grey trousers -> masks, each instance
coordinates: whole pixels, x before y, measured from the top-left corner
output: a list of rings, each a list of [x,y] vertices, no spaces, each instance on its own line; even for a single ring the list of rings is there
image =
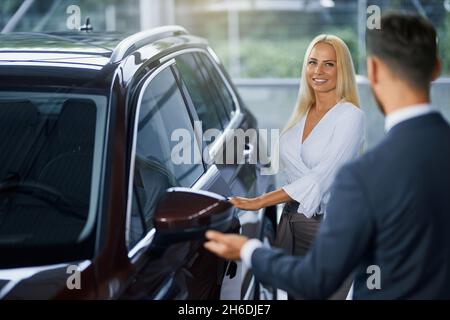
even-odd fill
[[[302,214],[297,213],[298,203],[296,202],[287,202],[284,207],[280,222],[277,229],[277,237],[274,245],[279,248],[283,249],[290,254],[298,256],[305,256],[311,247],[321,223],[323,215],[319,215],[309,218]],[[329,299],[332,300],[345,300],[351,286],[352,281],[352,277],[348,277],[342,285]]]

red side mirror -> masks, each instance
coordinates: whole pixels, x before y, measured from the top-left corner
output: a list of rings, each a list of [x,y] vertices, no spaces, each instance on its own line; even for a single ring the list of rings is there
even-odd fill
[[[181,239],[192,239],[203,236],[206,230],[213,229],[221,231],[225,231],[230,227],[233,216],[232,204],[223,196],[213,193],[205,191],[196,191],[186,188],[170,188],[162,197],[158,203],[154,217],[154,224],[157,231],[160,235],[170,235],[170,238]]]

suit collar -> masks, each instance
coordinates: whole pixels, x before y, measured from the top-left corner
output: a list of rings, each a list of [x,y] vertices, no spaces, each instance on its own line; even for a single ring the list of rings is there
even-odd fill
[[[394,126],[388,133],[389,134],[403,130],[412,129],[417,129],[418,127],[442,125],[448,125],[447,121],[443,117],[438,111],[432,111],[432,112],[419,116],[408,119],[401,122]]]
[[[414,105],[403,108],[388,115],[385,120],[385,129],[388,133],[393,127],[402,122],[410,119],[428,114],[434,111],[432,107],[428,104],[420,104],[418,105]]]

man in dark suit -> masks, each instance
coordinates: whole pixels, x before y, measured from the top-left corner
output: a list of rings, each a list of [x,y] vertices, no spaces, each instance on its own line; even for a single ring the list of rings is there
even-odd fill
[[[241,258],[261,282],[284,290],[296,297],[315,299],[326,298],[338,288],[346,277],[353,272],[354,280],[353,299],[450,299],[450,127],[443,117],[430,107],[430,83],[439,73],[440,64],[437,55],[437,39],[434,27],[423,18],[411,15],[391,14],[382,18],[380,30],[370,30],[367,35],[368,57],[368,75],[373,92],[381,109],[386,116],[386,137],[378,146],[355,161],[343,167],[336,177],[325,218],[310,252],[303,258],[289,256],[282,251],[263,248],[260,242],[236,235],[225,235],[212,231],[208,231],[205,248],[225,258],[236,260]]]

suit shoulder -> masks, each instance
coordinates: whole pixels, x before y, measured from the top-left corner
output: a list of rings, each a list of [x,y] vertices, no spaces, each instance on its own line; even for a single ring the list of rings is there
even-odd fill
[[[363,154],[357,158],[349,162],[342,167],[344,170],[348,170],[353,173],[359,175],[357,176],[363,177],[367,173],[373,172],[375,169],[380,167],[380,163],[384,162],[386,146],[387,141],[383,140],[382,142],[373,148],[367,151]]]

